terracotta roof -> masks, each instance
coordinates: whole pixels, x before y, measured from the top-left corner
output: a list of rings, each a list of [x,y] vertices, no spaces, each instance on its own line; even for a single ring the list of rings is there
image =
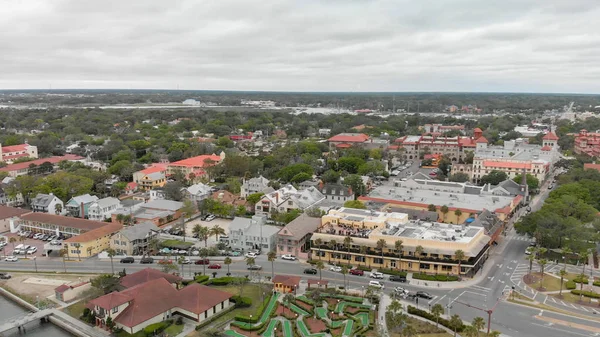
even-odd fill
[[[13,152],[24,151],[31,145],[27,144],[18,144],[20,145],[6,146],[2,146],[2,151],[3,153],[8,152]]]
[[[540,149],[543,151],[550,151],[553,149],[549,146],[547,145],[543,147]]]
[[[485,160],[482,164],[486,167],[498,168],[502,168],[523,169],[531,169],[531,163],[510,162]]]
[[[140,271],[125,276],[121,278],[120,283],[123,287],[130,288],[135,286],[152,280],[159,279],[166,279],[170,283],[176,283],[181,281],[183,279],[181,277],[166,273],[164,273],[158,270],[150,268],[147,268]]]
[[[113,320],[127,327],[132,327],[144,322],[165,312],[174,307],[178,299],[178,291],[164,278],[149,281],[125,290],[120,293],[126,298],[130,298],[132,300],[129,306],[123,310],[124,311]]]
[[[0,219],[4,219],[22,215],[30,212],[30,210],[28,210],[17,208],[0,205]]]
[[[338,148],[349,148],[353,146],[350,144],[344,143],[342,143],[335,146]]]
[[[546,134],[543,138],[543,140],[556,140],[560,139],[552,132],[550,132]]]
[[[56,164],[62,161],[69,160],[80,160],[85,158],[76,155],[68,154],[63,156],[57,156],[46,158],[38,159],[30,161],[14,164],[8,165],[4,167],[0,168],[0,172],[8,172],[20,170],[27,168],[32,164],[38,165],[38,166],[46,162],[50,162],[52,164]]]
[[[132,189],[132,190],[137,188],[138,184],[134,182],[130,182],[126,185],[126,189]]]
[[[299,286],[300,281],[301,277],[297,276],[281,275],[275,275],[271,282],[274,284],[282,284],[286,286],[293,287],[295,287]]]
[[[165,164],[153,164],[153,165],[147,168],[140,171],[139,172],[145,175],[146,175],[159,172],[165,172],[167,169],[167,165]]]
[[[67,284],[63,284],[59,286],[60,287],[55,288],[55,292],[59,293],[63,293],[67,290],[70,289],[70,286],[66,285]]]
[[[99,239],[109,234],[115,233],[119,231],[123,228],[122,224],[118,223],[104,223],[106,224],[102,227],[97,228],[76,236],[74,236],[64,241],[66,242],[79,243],[83,243],[88,242]]]
[[[479,138],[474,142],[477,143],[488,143],[488,140],[484,137],[483,136]]]
[[[132,300],[133,298],[131,295],[123,292],[113,292],[106,295],[97,298],[90,301],[90,304],[97,306],[106,310],[109,310],[113,308],[128,302]]]
[[[328,139],[329,142],[359,142],[361,143],[367,141],[369,138],[369,136],[361,133],[357,134],[346,133],[348,134],[341,133]]]
[[[206,161],[211,161],[215,164],[221,162],[221,157],[217,155],[202,155],[200,156],[192,157],[169,164],[170,166],[174,166],[197,167],[202,167],[209,166]]]
[[[475,128],[474,127],[473,132],[481,132],[483,131],[479,128]]]
[[[584,169],[594,169],[600,171],[600,164],[590,163],[585,163],[584,165]]]
[[[27,221],[33,221],[50,224],[58,225],[58,226],[75,228],[83,230],[93,230],[108,225],[109,223],[78,218],[73,217],[69,217],[45,213],[38,212],[34,212],[21,215],[20,218]]]
[[[232,294],[217,289],[194,283],[180,290],[179,291],[179,302],[177,307],[199,314],[232,297]]]
[[[246,205],[246,200],[241,198],[241,197],[230,192],[225,190],[221,190],[214,192],[211,196],[212,199],[221,201],[222,203],[237,206],[241,206]],[[219,196],[222,195],[221,199]]]

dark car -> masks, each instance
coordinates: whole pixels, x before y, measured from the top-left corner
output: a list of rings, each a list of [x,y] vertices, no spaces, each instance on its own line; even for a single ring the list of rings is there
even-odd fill
[[[125,257],[120,260],[120,263],[134,263],[134,261],[135,261],[133,257]]]
[[[390,281],[398,282],[402,282],[405,283],[407,281],[406,276],[391,275],[389,278]]]
[[[306,268],[308,269],[304,269],[303,273],[306,274],[317,274],[317,269],[313,268]]]
[[[258,265],[251,265],[246,269],[251,270],[262,270],[262,266]]]
[[[416,294],[416,296],[421,298],[428,299],[433,299],[433,296],[426,292],[422,291],[417,291]]]
[[[209,259],[200,259],[195,262],[196,265],[209,265],[210,263]]]
[[[359,269],[351,269],[350,268],[349,273],[353,275],[362,276],[364,275],[364,271]]]
[[[140,261],[141,264],[152,264],[154,261],[155,260],[151,257],[143,257]]]
[[[11,275],[6,273],[0,273],[0,279],[10,279],[11,277]]]

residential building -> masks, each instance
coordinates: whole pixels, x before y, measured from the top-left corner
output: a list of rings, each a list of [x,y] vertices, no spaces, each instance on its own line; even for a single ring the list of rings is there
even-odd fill
[[[46,158],[38,159],[26,162],[23,162],[15,164],[11,164],[4,167],[0,168],[0,172],[7,172],[9,177],[16,177],[29,174],[32,168],[36,168],[43,164],[48,163],[52,164],[53,168],[56,169],[61,161],[80,162],[84,162],[86,158],[70,154],[62,156],[57,156]]]
[[[118,223],[106,223],[106,225],[87,231],[79,235],[71,237],[63,241],[64,248],[66,248],[70,256],[86,257],[90,257],[94,256],[110,247],[110,239],[114,233],[119,231],[124,227]]]
[[[30,213],[30,211],[23,209],[0,205],[0,233],[6,233],[11,231],[11,223],[13,228],[17,226],[16,225],[20,220],[20,216],[24,214]]]
[[[600,157],[600,133],[589,132],[583,128],[579,133],[574,136],[574,152],[578,154],[583,154],[587,155],[591,157]]]
[[[34,212],[40,212],[54,214],[63,215],[66,210],[63,201],[51,193],[49,194],[38,193],[35,198],[31,199],[31,207]]]
[[[310,251],[310,238],[313,232],[317,230],[321,223],[321,219],[319,218],[311,217],[306,214],[301,214],[301,215],[280,229],[277,234],[277,249],[276,251],[278,255],[291,254],[299,258],[305,259],[309,258],[308,254]]]
[[[153,189],[146,193],[149,195],[149,201],[159,200],[163,200],[166,199],[166,193],[164,189],[159,187]]]
[[[121,208],[121,203],[119,199],[112,197],[109,197],[101,199],[92,202],[88,208],[88,218],[91,220],[103,221],[107,219],[111,218],[112,213]]]
[[[282,275],[275,275],[273,279],[271,280],[273,284],[275,291],[283,293],[292,293],[296,294],[301,279],[302,278],[298,276]]]
[[[160,163],[156,163],[151,166],[145,169],[138,171],[133,174],[133,182],[135,182],[140,190],[145,191],[149,190],[166,185],[167,164]]]
[[[239,248],[243,250],[259,249],[263,251],[273,251],[275,248],[277,233],[281,228],[281,227],[266,224],[266,217],[255,215],[250,219],[239,217],[235,217],[229,225],[229,242],[231,249]]]
[[[85,292],[92,289],[91,282],[87,281],[85,282],[81,282],[71,285],[63,284],[55,288],[55,298],[60,301],[65,302],[70,302],[78,298]]]
[[[225,153],[222,151],[220,155],[203,155],[189,158],[168,164],[167,174],[172,175],[176,172],[182,172],[187,179],[193,178],[192,180],[202,177],[206,175],[205,168],[216,165],[222,162],[225,157]],[[194,176],[190,176],[191,173]]]
[[[13,179],[15,178],[8,177],[4,178],[2,183],[0,183],[0,205],[11,206],[9,207],[23,206],[24,202],[24,201],[23,197],[21,193],[17,193],[14,197],[5,192],[7,191],[6,190],[8,183],[3,182],[9,180]]]
[[[507,221],[518,208],[523,205],[525,199],[523,193],[516,195],[500,186],[493,186],[489,184],[478,186],[468,183],[447,182],[434,180],[420,173],[410,176],[406,181],[396,180],[393,186],[381,186],[374,189],[366,196],[358,197],[362,201],[368,201],[421,210],[428,210],[431,205],[435,206],[438,214],[438,220],[445,222],[459,224],[464,223],[469,216],[487,209],[495,212],[503,221]],[[447,213],[441,211],[446,209],[442,206],[447,206]]]
[[[132,216],[134,223],[151,222],[157,226],[161,226],[172,221],[179,219],[181,216],[181,209],[184,203],[170,200],[155,200],[145,203],[139,204],[139,208],[134,211],[125,209],[119,209],[112,214],[112,222],[118,222],[117,218],[119,214]]]
[[[428,135],[439,136],[447,132],[452,131],[458,131],[464,135],[465,133],[465,125],[453,125],[433,124],[425,124],[418,129],[422,130],[424,135]]]
[[[318,131],[319,138],[320,137],[326,137],[330,135],[331,133],[331,129],[327,128],[320,128]]]
[[[354,200],[354,194],[351,188],[347,186],[337,183],[329,183],[321,186],[320,191],[325,196],[325,200],[334,203],[342,205],[347,201]]]
[[[368,142],[372,139],[368,135],[361,133],[342,133],[328,139],[330,149],[341,149],[348,148],[354,146],[362,146]]]
[[[229,309],[231,294],[217,289],[194,283],[181,289],[176,289],[164,276],[141,283],[118,292],[113,292],[90,301],[88,305],[92,310],[96,319],[94,324],[106,329],[106,320],[110,317],[115,324],[116,328],[120,328],[130,334],[134,334],[142,330],[149,325],[179,316],[201,323],[224,310]]]
[[[285,213],[297,209],[303,211],[306,209],[316,206],[326,198],[316,187],[312,187],[302,190],[298,190],[291,185],[286,185],[276,191],[266,194],[259,200],[255,206],[255,214],[261,214],[269,216],[274,212]]]
[[[473,275],[481,268],[486,258],[491,239],[484,227],[469,225],[456,225],[441,223],[409,220],[407,214],[401,213],[378,212],[366,210],[342,208],[338,210],[331,210],[322,219],[321,227],[311,236],[311,248],[314,255],[330,263],[360,265],[375,268],[382,268],[434,274]],[[459,272],[455,253],[459,249],[465,253],[466,258],[460,262],[462,268]],[[401,251],[396,251],[395,244],[401,240],[403,245]],[[378,240],[384,240],[385,246],[380,250],[377,246]],[[351,238],[349,245],[344,245],[344,240],[347,236]],[[420,255],[415,251],[419,245],[424,249]],[[316,239],[321,239],[323,245],[319,246],[315,244]],[[367,247],[366,252],[361,251],[360,247]]]
[[[207,198],[211,195],[211,187],[208,185],[202,183],[198,183],[183,189],[184,198],[196,203]]]
[[[37,147],[26,143],[24,144],[15,145],[9,146],[4,146],[0,145],[0,157],[3,162],[10,164],[16,159],[27,158],[35,159],[38,158],[38,152]]]
[[[150,240],[158,238],[159,229],[153,222],[142,222],[144,223],[139,223],[133,226],[128,226],[112,236],[111,239],[110,246],[120,255],[142,255],[148,252]]]
[[[246,200],[237,195],[230,192],[226,190],[220,190],[212,193],[211,198],[211,199],[216,200],[226,205],[230,205],[236,207],[236,208],[240,206],[246,206]]]
[[[173,288],[177,288],[183,280],[183,278],[179,276],[168,273],[163,272],[152,268],[146,268],[136,272],[123,276],[119,281],[120,285],[125,289],[134,287],[153,280],[161,279],[165,279]]]
[[[127,195],[131,195],[135,193],[136,192],[138,188],[138,184],[135,182],[129,182],[126,186],[125,190],[125,194]]]
[[[266,178],[261,175],[261,176],[254,178],[248,179],[244,179],[241,188],[240,196],[243,198],[247,198],[248,195],[256,193],[266,193],[271,189],[268,185],[270,181]]]
[[[78,196],[72,197],[65,205],[68,214],[75,217],[88,218],[89,214],[89,207],[91,204],[99,199],[97,196],[93,196],[89,194],[85,194]]]

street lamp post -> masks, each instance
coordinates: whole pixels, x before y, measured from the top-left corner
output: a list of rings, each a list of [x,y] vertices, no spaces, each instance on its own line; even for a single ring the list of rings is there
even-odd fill
[[[38,271],[36,259],[36,256],[33,256],[33,258],[35,269],[36,274]]]
[[[499,297],[496,302],[492,308],[490,309],[484,309],[474,306],[470,304],[461,302],[462,301],[455,300],[455,302],[462,304],[468,307],[476,309],[484,312],[488,314],[487,334],[489,335],[491,328],[491,318],[494,311],[499,302]]]

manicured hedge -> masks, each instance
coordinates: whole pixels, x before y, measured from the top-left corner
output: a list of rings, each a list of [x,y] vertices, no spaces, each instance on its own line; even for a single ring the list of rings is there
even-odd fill
[[[231,303],[232,302],[234,302],[236,307],[239,308],[250,307],[252,304],[252,299],[248,297],[238,296],[240,295],[235,295],[230,298]]]
[[[240,322],[233,322],[230,324],[246,331],[256,331],[262,329],[267,324],[268,320],[267,321],[255,326],[250,326],[244,323]],[[236,318],[237,320],[237,315]]]
[[[400,276],[404,276],[405,277],[407,276],[407,272],[405,271],[396,270],[392,269],[386,269],[380,268],[382,269],[378,269],[378,271],[384,274]]]
[[[444,282],[457,281],[460,279],[456,276],[450,275],[431,275],[419,273],[414,273],[412,277],[415,279],[433,281]]]
[[[210,285],[219,286],[223,286],[228,285],[232,283],[239,282],[246,282],[249,280],[244,277],[229,277],[225,276],[227,277],[223,277],[215,278],[210,280]]]
[[[272,295],[269,295],[257,309],[256,314],[251,317],[246,316],[238,315],[235,316],[235,320],[240,322],[251,323],[257,323],[262,316],[264,311],[268,304],[270,300]],[[274,309],[274,311],[276,307],[275,305]]]
[[[149,325],[143,329],[144,333],[149,336],[155,334],[153,333],[159,334],[172,324],[173,320],[168,320],[166,321],[160,322]]]
[[[410,314],[416,315],[427,319],[435,323],[437,321],[442,325],[453,331],[454,331],[454,328],[452,327],[447,319],[440,317],[439,320],[436,320],[436,317],[430,313],[424,310],[418,309],[414,307],[409,305],[407,308],[407,312]],[[459,327],[457,327],[456,331],[458,332],[462,332],[465,327],[464,323]]]
[[[572,289],[571,293],[578,296],[582,294],[583,294],[583,296],[597,299],[600,298],[600,294],[598,293],[593,292],[589,291],[573,290]]]
[[[570,290],[575,289],[576,289],[577,285],[574,281],[567,281],[566,284],[566,289]]]
[[[588,284],[589,281],[587,277],[583,277],[580,275],[579,275],[572,280],[572,281],[576,283],[582,283],[582,280],[584,284]]]

